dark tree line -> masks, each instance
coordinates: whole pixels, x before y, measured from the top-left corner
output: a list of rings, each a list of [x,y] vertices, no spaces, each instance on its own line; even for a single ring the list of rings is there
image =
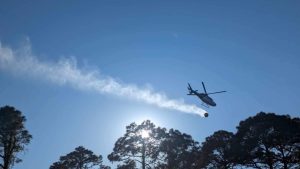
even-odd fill
[[[233,153],[237,155],[238,163],[243,165],[252,167],[257,168],[268,168],[272,169],[277,168],[282,168],[286,169],[291,168],[300,168],[300,158],[299,154],[300,150],[300,119],[298,118],[291,119],[288,115],[276,115],[272,113],[266,113],[260,112],[256,116],[247,118],[246,120],[240,122],[239,126],[237,128],[238,130],[234,138],[233,142],[236,147]]]
[[[126,133],[116,141],[112,152],[108,155],[108,159],[112,162],[117,164],[117,169],[135,169],[139,168],[146,169],[230,169],[238,168],[275,169],[296,169],[300,168],[300,118],[292,118],[287,115],[277,115],[273,113],[267,113],[261,112],[256,115],[248,118],[240,122],[235,133],[222,130],[217,131],[207,137],[201,144],[196,141],[189,135],[174,129],[167,129],[156,126],[149,120],[145,121],[140,124],[132,123],[126,127]],[[14,164],[21,161],[16,154],[25,150],[25,145],[29,144],[32,137],[25,128],[26,119],[19,110],[9,106],[0,107],[0,169],[11,169]],[[53,163],[49,169],[110,169],[110,167],[103,165],[103,159],[101,155],[98,155],[80,145],[73,151],[59,158],[59,161]]]
[[[118,169],[133,169],[137,168],[148,169],[200,169],[204,168],[209,169],[252,168],[263,169],[267,168],[272,169],[285,169],[300,168],[300,118],[292,118],[287,115],[277,115],[273,113],[269,113],[259,112],[256,116],[247,118],[246,120],[240,122],[235,133],[222,130],[218,131],[207,137],[201,145],[197,142],[189,135],[173,129],[167,130],[164,128],[157,127],[149,121],[145,121],[139,125],[133,123],[126,127],[126,133],[121,137],[116,142],[112,153],[108,155],[108,159],[112,162],[119,162]],[[145,131],[149,132],[149,137],[143,138],[141,133]]]

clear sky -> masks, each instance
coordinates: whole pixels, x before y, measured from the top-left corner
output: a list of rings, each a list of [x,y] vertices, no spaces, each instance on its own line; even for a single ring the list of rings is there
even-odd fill
[[[24,154],[22,154],[23,162],[16,165],[14,169],[36,169],[47,168],[61,156],[81,145],[103,156],[107,165],[106,156],[112,151],[115,141],[125,133],[125,126],[133,122],[139,122],[149,119],[159,126],[168,128],[174,128],[191,135],[200,142],[217,130],[225,130],[235,132],[235,128],[240,121],[261,111],[289,114],[293,117],[299,116],[300,75],[300,1],[295,0],[285,1],[264,1],[260,0],[244,1],[190,1],[134,0],[62,1],[0,1],[0,106],[11,105],[22,111],[27,118],[26,126],[34,138]],[[202,107],[199,99],[186,95],[188,82],[201,92],[201,81],[204,81],[208,91],[228,90],[226,94],[212,95],[218,106],[208,109]],[[190,105],[196,105],[193,110],[202,108],[209,112],[210,116],[206,118],[185,112]]]

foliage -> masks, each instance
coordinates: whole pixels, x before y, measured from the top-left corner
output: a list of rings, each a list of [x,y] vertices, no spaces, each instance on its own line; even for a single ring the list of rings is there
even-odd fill
[[[165,154],[164,158],[165,164],[161,164],[159,168],[176,169],[184,169],[188,168],[191,169],[196,167],[196,164],[195,164],[199,148],[198,142],[194,141],[190,135],[181,132],[177,130],[172,129],[171,128],[167,134],[166,132],[166,137],[160,146],[160,151]]]
[[[122,165],[118,165],[117,168],[118,169],[135,169],[136,168],[136,164],[135,161],[131,160],[129,160],[125,161]]]
[[[123,137],[120,137],[115,144],[114,148],[112,153],[108,155],[108,159],[113,162],[115,161],[128,163],[128,161],[132,162],[133,161],[139,163],[143,169],[153,167],[159,164],[160,157],[159,146],[163,139],[165,135],[165,129],[163,128],[157,127],[152,123],[148,120],[143,122],[139,125],[132,123],[126,127],[126,132]],[[149,135],[149,137],[145,138],[142,137],[142,133],[146,131]]]
[[[216,132],[212,135],[206,138],[202,145],[201,153],[198,165],[202,167],[203,168],[217,168],[222,169],[231,168],[235,165],[234,161],[232,157],[232,150],[231,146],[232,144],[231,142],[234,135],[233,133],[222,130]]]
[[[148,120],[143,122],[139,126],[133,123],[126,127],[126,132],[123,137],[119,138],[116,143],[112,153],[108,157],[110,161],[114,161],[123,162],[123,164],[118,166],[118,168],[126,168],[131,169],[136,167],[136,163],[140,164],[142,168],[177,169],[194,168],[197,155],[199,148],[198,143],[193,140],[191,136],[174,129],[170,129],[167,133],[166,129],[157,127],[152,123]],[[149,137],[143,138],[143,134],[144,130],[149,132]]]
[[[235,142],[238,147],[234,153],[236,156],[236,158],[240,164],[257,168],[271,168],[269,169],[278,168],[300,168],[299,161],[300,137],[300,124],[298,118],[291,119],[288,115],[276,115],[273,113],[269,113],[259,112],[256,116],[247,118],[246,120],[240,122],[239,126],[237,128],[238,130],[235,137]]]
[[[50,169],[86,169],[99,168],[100,166],[100,169],[109,169],[109,167],[102,165],[102,158],[101,154],[100,156],[95,155],[91,150],[86,149],[82,146],[80,146],[74,149],[76,150],[64,156],[61,156],[59,161],[54,163],[50,166]]]
[[[126,127],[126,132],[123,137],[119,138],[115,144],[114,151],[108,157],[110,161],[124,162],[117,167],[121,169],[133,169],[137,167],[136,163],[141,164],[143,169],[148,168],[166,169],[220,168],[220,169],[250,167],[253,168],[268,168],[272,169],[283,168],[300,168],[300,118],[291,119],[288,115],[276,115],[272,113],[264,113],[262,112],[239,123],[237,134],[221,130],[206,138],[201,148],[197,142],[193,140],[191,136],[177,130],[171,129],[167,132],[164,128],[155,127],[155,125],[149,121],[144,121],[140,126],[133,123]],[[141,133],[146,130],[149,131],[149,137],[143,139]]]
[[[17,153],[24,151],[25,147],[25,146],[29,144],[32,137],[29,133],[25,128],[24,124],[26,120],[25,116],[23,116],[21,111],[17,110],[13,107],[7,106],[5,106],[0,108],[0,156],[2,163],[0,163],[0,165],[1,169],[7,169],[11,168],[14,164],[15,163],[22,162],[20,161],[22,160],[17,157]]]

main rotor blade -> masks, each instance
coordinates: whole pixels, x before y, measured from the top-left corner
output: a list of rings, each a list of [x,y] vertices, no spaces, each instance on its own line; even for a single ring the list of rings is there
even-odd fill
[[[210,94],[214,94],[226,92],[227,91],[221,91],[217,92],[207,93],[209,95]]]
[[[207,95],[207,93],[204,83],[202,81],[202,85],[205,92]]]

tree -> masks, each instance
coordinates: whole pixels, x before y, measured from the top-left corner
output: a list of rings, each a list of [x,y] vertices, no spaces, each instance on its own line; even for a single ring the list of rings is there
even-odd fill
[[[17,110],[13,107],[9,106],[5,106],[0,108],[0,155],[1,161],[2,161],[0,165],[1,169],[7,169],[11,168],[14,164],[15,163],[21,162],[21,159],[17,157],[17,153],[24,151],[25,147],[25,146],[29,144],[32,137],[29,133],[25,128],[25,124],[26,120],[25,116],[22,115],[21,111]]]
[[[172,129],[171,128],[167,134],[166,132],[166,137],[162,142],[160,146],[160,150],[165,156],[164,160],[166,164],[162,164],[161,163],[160,168],[173,169],[185,169],[189,168],[190,169],[195,168],[195,164],[199,147],[198,142],[194,141],[190,135],[181,132],[177,130]]]
[[[120,166],[128,166],[135,167],[136,163],[138,163],[141,165],[142,169],[149,168],[153,167],[159,164],[160,160],[160,151],[159,153],[160,144],[165,136],[165,129],[163,128],[157,127],[152,123],[148,120],[143,122],[139,125],[132,123],[126,127],[126,132],[123,137],[120,137],[116,142],[112,153],[108,155],[108,159],[113,162],[116,161],[126,163]]]
[[[224,169],[233,168],[235,165],[232,155],[235,152],[232,152],[231,145],[231,141],[234,135],[233,133],[222,130],[215,132],[214,134],[210,136],[205,139],[205,142],[202,143],[201,154],[200,153],[199,163],[198,163],[201,168],[215,168]]]
[[[122,164],[117,166],[117,169],[136,169],[136,162],[132,160],[127,160]]]
[[[61,156],[59,161],[54,163],[50,166],[50,169],[88,169],[99,168],[100,166],[100,169],[110,169],[110,167],[102,165],[102,156],[100,155],[98,156],[94,154],[91,150],[86,149],[82,146],[80,146],[74,149],[76,150],[64,156]]]
[[[246,120],[240,122],[239,126],[237,128],[238,130],[235,137],[235,144],[237,145],[236,152],[236,158],[239,162],[241,164],[249,166],[256,168],[268,168],[272,169],[277,168],[299,168],[300,166],[299,160],[300,138],[300,127],[299,118],[292,119],[287,115],[276,115],[273,113],[269,113],[260,112],[256,116],[247,118]]]

